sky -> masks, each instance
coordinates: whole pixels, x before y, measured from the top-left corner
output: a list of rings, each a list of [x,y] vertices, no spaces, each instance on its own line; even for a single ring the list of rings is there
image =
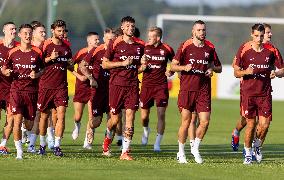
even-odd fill
[[[196,6],[201,2],[199,1],[203,1],[205,5],[208,5],[212,7],[221,7],[233,5],[248,6],[252,5],[253,4],[268,4],[272,2],[276,1],[278,0],[165,0],[163,1],[167,1],[170,4],[176,6],[189,5]]]

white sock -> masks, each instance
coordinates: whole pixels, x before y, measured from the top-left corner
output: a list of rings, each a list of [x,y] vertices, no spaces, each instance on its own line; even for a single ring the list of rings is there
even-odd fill
[[[195,140],[194,139],[192,140],[191,138],[190,143],[191,150],[193,148]]]
[[[123,138],[123,136],[116,136],[117,141],[118,140],[122,140]]]
[[[60,137],[56,137],[55,135],[55,143],[54,147],[60,147],[61,143],[61,138]]]
[[[22,145],[21,140],[17,141],[14,141],[15,145],[17,151],[22,151]]]
[[[29,146],[35,146],[36,138],[37,140],[37,135],[35,134],[30,134],[29,139],[30,141]]]
[[[45,136],[40,135],[40,146],[44,147],[45,146],[46,146]]]
[[[75,120],[74,125],[75,123],[75,128],[79,131],[80,130],[81,122],[76,122]]]
[[[108,139],[112,139],[112,133],[107,127],[106,132],[106,136]]]
[[[259,138],[255,138],[253,145],[254,143],[254,147],[260,147],[261,145],[261,140]]]
[[[234,132],[234,136],[239,136],[240,134],[240,132],[236,129],[235,128],[233,134]]]
[[[130,145],[131,141],[132,140],[130,140],[125,137],[124,136],[122,147],[122,153],[124,153],[129,150]]]
[[[148,138],[149,132],[149,127],[143,127],[143,132],[145,137]]]
[[[201,139],[200,139],[196,137],[194,141],[194,143],[193,147],[195,150],[199,150],[200,142],[201,144]]]
[[[7,143],[7,139],[3,139],[2,137],[1,142],[0,146],[1,146],[5,147]]]
[[[47,133],[48,137],[52,137],[53,139],[54,135],[54,128],[52,127],[48,127],[47,129]]]
[[[184,147],[185,149],[185,144],[182,143],[178,141],[179,145],[179,154],[183,154],[184,155],[185,154]]]
[[[252,156],[252,151],[251,150],[253,149],[245,147],[244,147],[246,154],[246,156]]]
[[[156,145],[160,146],[163,136],[164,135],[162,135],[158,133],[157,134],[155,144]]]

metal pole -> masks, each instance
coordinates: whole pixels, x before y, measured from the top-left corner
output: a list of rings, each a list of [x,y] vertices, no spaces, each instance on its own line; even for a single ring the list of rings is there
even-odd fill
[[[47,0],[47,27],[46,25],[47,29],[47,36],[50,37],[51,37],[51,25],[53,22],[56,16],[56,9],[58,2],[57,0]]]

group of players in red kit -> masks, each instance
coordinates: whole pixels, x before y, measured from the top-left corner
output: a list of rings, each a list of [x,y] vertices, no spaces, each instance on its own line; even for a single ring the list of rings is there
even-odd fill
[[[42,155],[46,154],[46,147],[52,149],[55,156],[62,156],[61,143],[65,128],[65,115],[68,104],[68,94],[67,69],[76,77],[74,101],[74,128],[71,136],[75,141],[79,135],[84,105],[88,106],[88,120],[83,148],[91,149],[94,138],[95,129],[101,125],[104,112],[108,118],[102,149],[104,156],[111,156],[111,145],[116,133],[118,140],[117,144],[121,146],[120,160],[133,160],[130,147],[134,131],[134,124],[135,114],[140,106],[143,130],[141,141],[142,145],[147,145],[150,132],[149,123],[150,108],[156,103],[157,109],[157,135],[153,149],[156,153],[161,151],[160,145],[164,134],[166,117],[165,116],[169,98],[167,78],[177,72],[180,79],[180,88],[177,105],[181,115],[181,122],[178,132],[178,148],[177,159],[178,163],[188,163],[185,154],[185,145],[188,135],[190,140],[191,153],[196,163],[203,163],[199,148],[209,126],[211,110],[211,79],[213,72],[222,73],[222,66],[212,42],[206,39],[206,24],[200,20],[194,22],[192,29],[192,36],[181,44],[175,54],[172,47],[162,41],[162,29],[158,27],[148,28],[146,44],[137,34],[134,18],[127,16],[122,18],[119,31],[107,28],[104,32],[102,45],[98,32],[89,32],[86,37],[87,46],[78,51],[73,57],[70,48],[71,44],[67,37],[66,23],[62,20],[56,20],[51,26],[52,37],[46,39],[45,26],[38,21],[34,21],[30,24],[24,24],[19,27],[18,34],[21,42],[16,42],[16,25],[12,22],[8,22],[3,25],[4,38],[0,41],[0,64],[1,68],[0,83],[0,102],[1,108],[6,110],[6,121],[0,146],[0,154],[8,154],[7,142],[12,132],[17,153],[16,159],[23,159],[23,151],[22,144],[26,142],[24,136],[28,137],[28,145],[27,152]],[[232,134],[232,148],[237,152],[239,145],[239,133],[246,125],[244,149],[244,164],[250,164],[255,160],[260,163],[262,159],[261,148],[270,124],[272,113],[271,79],[284,76],[284,67],[282,58],[278,50],[270,42],[272,34],[270,24],[254,24],[251,30],[252,40],[241,45],[233,61],[234,75],[240,79],[240,106],[241,118]],[[142,84],[139,89],[138,73],[143,73]],[[40,145],[36,150],[35,145],[38,134],[40,139]],[[78,70],[74,71],[74,64],[78,64]],[[169,62],[170,68],[166,69]]]

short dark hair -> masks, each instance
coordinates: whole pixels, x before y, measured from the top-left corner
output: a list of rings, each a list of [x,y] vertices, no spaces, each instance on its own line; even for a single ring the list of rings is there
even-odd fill
[[[22,24],[19,28],[19,32],[24,28],[31,28],[29,29],[33,30],[33,27],[29,24]]]
[[[88,32],[87,37],[94,35],[100,35],[96,32]]]
[[[205,26],[205,22],[201,20],[198,20],[194,22],[193,26],[197,25],[195,24],[199,24],[203,25],[204,24]]]
[[[11,24],[15,25],[15,23],[11,21],[7,22],[6,21],[3,25],[3,27],[7,25]]]
[[[271,29],[271,25],[266,23],[263,23],[264,28],[268,28]]]
[[[253,34],[254,30],[258,31],[262,32],[261,31],[265,32],[265,28],[263,24],[259,23],[256,24],[254,24],[251,28]]]
[[[104,30],[104,34],[109,33],[114,33],[114,30],[111,28],[107,28]]]
[[[41,22],[37,21],[32,21],[30,25],[31,25],[33,29],[34,31],[37,27],[41,27],[45,28],[45,27]]]
[[[135,19],[134,18],[130,16],[125,16],[127,17],[123,17],[121,20],[121,24],[125,22],[128,22],[135,23]]]
[[[119,36],[123,35],[123,32],[121,28],[120,27],[114,30],[114,32],[115,36]]]
[[[65,27],[66,29],[66,25],[65,21],[61,20],[55,20],[51,26],[51,30],[52,28],[53,30],[57,27]]]

